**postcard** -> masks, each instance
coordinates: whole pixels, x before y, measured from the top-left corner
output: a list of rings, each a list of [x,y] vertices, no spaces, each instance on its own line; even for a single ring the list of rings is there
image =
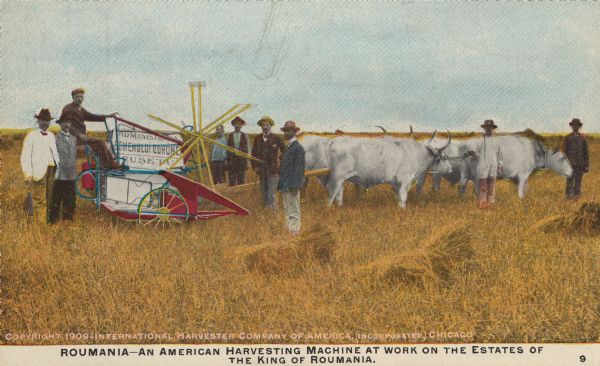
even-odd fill
[[[5,365],[399,365],[600,365],[600,340],[600,98],[600,8],[597,2],[344,2],[139,2],[1,1],[0,6],[0,94],[0,212],[0,364]]]

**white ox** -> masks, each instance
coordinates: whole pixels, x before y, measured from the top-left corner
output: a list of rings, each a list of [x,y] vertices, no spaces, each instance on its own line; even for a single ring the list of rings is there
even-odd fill
[[[452,185],[459,183],[459,193],[461,197],[463,196],[468,182],[472,174],[475,175],[476,164],[472,161],[468,151],[475,151],[477,144],[475,139],[472,140],[452,141],[445,151],[448,161],[452,167],[451,173],[441,174],[433,172],[432,176],[432,191],[439,192],[441,187],[441,181],[442,177]],[[425,174],[417,180],[416,187],[416,196],[420,196],[425,180]],[[429,144],[435,146],[440,145],[446,141],[436,138]]]
[[[298,141],[303,147],[305,151],[305,171],[324,169],[329,169],[329,152],[330,146],[335,139],[340,138],[339,136],[333,137],[326,137],[314,135],[301,135]],[[326,187],[329,178],[329,174],[323,174],[316,177],[322,186]],[[342,194],[341,192],[336,198],[336,202],[341,206]],[[356,184],[355,185],[356,190],[359,195],[363,193],[360,185]],[[304,189],[305,191],[309,177],[305,178]],[[351,137],[354,139],[364,139],[364,137]]]
[[[334,139],[326,137],[313,135],[301,135],[298,141],[303,147],[305,151],[305,170],[307,171],[319,169],[329,168],[329,148]],[[322,175],[317,177],[323,186],[325,186],[328,179],[328,175]]]
[[[408,191],[415,180],[420,177],[431,167],[443,174],[449,173],[452,169],[443,152],[452,140],[448,132],[448,140],[445,146],[437,147],[427,144],[422,144],[410,139],[400,139],[387,136],[380,138],[362,138],[340,137],[333,140],[329,146],[329,166],[331,170],[327,183],[327,189],[329,194],[328,205],[332,205],[334,198],[341,206],[343,191],[343,183],[347,180],[364,188],[368,188],[380,184],[390,184],[396,192],[400,208],[405,208]],[[434,135],[429,141],[433,140]]]
[[[548,169],[566,177],[570,177],[573,170],[566,157],[563,153],[557,150],[548,150],[541,142],[522,136],[509,135],[493,137],[500,140],[500,149],[503,159],[503,169],[498,179],[509,179],[516,183],[519,198],[524,198],[526,193],[528,180],[532,172],[541,169]],[[459,193],[463,195],[469,180],[474,181],[474,193],[478,194],[478,181],[476,177],[477,159],[473,158],[469,153],[476,151],[483,142],[482,138],[458,141],[450,145],[447,150],[449,160],[453,167],[453,171],[449,173],[434,175],[432,185],[434,190],[438,190],[442,176],[452,184],[460,182]],[[418,193],[422,187],[422,180],[417,187]]]

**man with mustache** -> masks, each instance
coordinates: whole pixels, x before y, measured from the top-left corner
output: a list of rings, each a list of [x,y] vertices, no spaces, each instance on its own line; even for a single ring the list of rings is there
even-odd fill
[[[56,166],[60,161],[56,147],[55,136],[48,129],[53,118],[48,109],[41,109],[39,113],[34,116],[37,120],[38,127],[26,135],[23,144],[21,156],[21,165],[25,178],[26,183],[29,185],[31,196],[26,203],[26,211],[28,215],[37,217],[42,221],[47,222],[49,218],[49,206],[52,200],[53,185],[56,171]]]
[[[60,161],[58,165],[58,178],[55,182],[52,197],[52,202],[50,208],[49,223],[56,223],[59,219],[62,206],[62,220],[72,221],[74,216],[76,204],[75,179],[77,175],[76,162],[76,156],[77,138],[70,133],[71,129],[71,120],[58,120],[57,122],[61,128],[61,130],[56,138],[56,145]]]

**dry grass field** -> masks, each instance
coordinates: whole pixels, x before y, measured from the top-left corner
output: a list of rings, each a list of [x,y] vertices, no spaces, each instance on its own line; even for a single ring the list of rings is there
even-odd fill
[[[550,172],[538,172],[530,181],[528,197],[519,201],[514,184],[506,181],[499,182],[496,209],[489,211],[476,210],[474,197],[458,198],[457,189],[444,182],[440,193],[429,193],[429,179],[423,195],[417,202],[411,191],[407,210],[398,210],[392,190],[385,185],[369,190],[359,200],[350,184],[343,208],[325,208],[326,191],[313,180],[302,200],[303,233],[292,241],[287,235],[282,211],[263,210],[256,192],[240,192],[228,196],[251,210],[250,216],[222,218],[185,224],[175,228],[155,229],[122,222],[117,224],[104,212],[97,212],[89,202],[78,201],[76,222],[51,227],[26,221],[21,211],[26,190],[18,162],[21,140],[5,135],[1,153],[0,199],[2,204],[1,251],[0,333],[4,344],[152,343],[157,341],[66,339],[5,339],[6,334],[168,333],[174,336],[160,343],[252,342],[248,339],[214,340],[177,339],[176,332],[245,334],[295,334],[299,339],[253,339],[255,343],[458,342],[600,342],[600,235],[578,230],[545,230],[549,225],[538,222],[560,215],[573,218],[583,201],[600,202],[600,141],[591,143],[592,171],[584,177],[584,198],[578,203],[564,201],[564,178]],[[390,335],[379,339],[359,339],[355,334]],[[399,339],[398,335],[418,332],[423,337]],[[442,332],[463,332],[462,337],[455,337]]]

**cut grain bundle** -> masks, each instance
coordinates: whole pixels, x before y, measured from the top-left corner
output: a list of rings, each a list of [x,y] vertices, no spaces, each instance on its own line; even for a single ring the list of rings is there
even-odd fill
[[[320,224],[317,224],[307,233],[303,235],[297,240],[296,244],[298,248],[300,256],[306,256],[317,261],[321,264],[331,264],[334,260],[334,255],[337,247],[337,243],[334,236],[330,230]]]
[[[572,214],[552,216],[541,220],[531,227],[532,229],[547,233],[561,231],[569,233],[577,233],[590,235],[595,234],[600,234],[600,203],[596,202],[586,202],[581,204],[578,210]]]
[[[555,215],[542,219],[532,226],[532,229],[546,233],[550,233],[567,229],[570,225],[569,215]]]
[[[293,244],[265,244],[241,250],[238,254],[244,258],[244,264],[248,271],[257,272],[267,276],[276,274],[289,275],[295,274],[301,270],[303,265],[303,261],[298,255],[297,247]]]
[[[430,261],[432,270],[436,277],[444,283],[448,284],[453,281],[455,274],[465,263],[473,258],[473,251],[469,234],[466,227],[451,228],[442,228],[437,235],[433,235],[424,246],[424,250]]]
[[[576,213],[571,216],[570,230],[582,232],[586,234],[600,234],[600,203],[596,202],[584,202],[580,207]]]
[[[465,227],[453,228],[442,228],[438,235],[434,235],[419,249],[407,252],[400,256],[386,257],[371,263],[361,268],[361,271],[389,284],[401,284],[422,286],[427,282],[438,282],[446,285],[451,284],[466,262],[473,258],[473,251],[468,233]]]
[[[435,281],[435,277],[432,270],[430,261],[422,251],[415,250],[407,253],[401,256],[393,257],[385,257],[371,263],[361,268],[359,271],[378,280],[376,282],[382,282],[391,285],[413,285],[421,288],[428,281]]]
[[[257,272],[266,275],[282,274],[283,275],[292,275],[297,274],[303,270],[307,265],[314,261],[320,264],[331,264],[334,260],[334,254],[337,246],[336,241],[331,231],[320,225],[315,225],[313,229],[300,236],[297,240],[290,242],[270,243],[242,249],[236,253],[238,257],[244,258],[244,265],[248,271]]]

